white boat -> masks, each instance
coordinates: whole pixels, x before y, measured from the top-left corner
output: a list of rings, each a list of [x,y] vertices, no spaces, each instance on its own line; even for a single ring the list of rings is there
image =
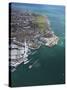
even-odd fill
[[[23,63],[26,64],[30,62],[28,60]]]

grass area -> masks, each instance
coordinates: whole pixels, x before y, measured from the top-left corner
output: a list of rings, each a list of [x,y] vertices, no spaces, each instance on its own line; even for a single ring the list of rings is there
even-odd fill
[[[41,32],[44,32],[47,26],[46,18],[43,16],[37,16],[36,19],[36,23],[37,23],[39,27]]]

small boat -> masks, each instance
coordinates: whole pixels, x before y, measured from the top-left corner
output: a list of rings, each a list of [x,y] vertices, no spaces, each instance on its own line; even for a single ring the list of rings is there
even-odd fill
[[[25,64],[30,63],[28,62],[30,61],[26,61],[26,62],[23,63]]]

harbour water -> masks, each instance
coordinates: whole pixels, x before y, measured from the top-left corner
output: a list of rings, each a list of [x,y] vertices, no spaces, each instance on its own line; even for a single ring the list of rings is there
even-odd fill
[[[63,6],[57,6],[43,5],[27,4],[15,4],[15,2],[12,6],[12,7],[20,10],[24,9],[29,10],[35,13],[37,13],[43,15],[47,15],[51,24],[51,27],[52,29],[59,38],[59,41],[57,45],[50,48],[45,46],[44,45],[40,47],[40,48],[36,50],[32,50],[32,54],[29,55],[28,60],[29,60],[31,61],[27,64],[22,64],[17,67],[15,71],[11,73],[11,85],[15,87],[24,86],[39,85],[57,84],[64,84],[65,82],[65,7]]]

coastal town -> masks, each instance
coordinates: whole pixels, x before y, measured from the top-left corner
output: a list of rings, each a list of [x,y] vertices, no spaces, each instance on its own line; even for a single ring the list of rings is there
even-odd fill
[[[11,12],[11,19],[10,26],[11,24],[11,29],[10,34],[11,32],[11,37],[9,38],[11,42],[9,46],[9,50],[10,50],[9,54],[10,54],[9,58],[10,62],[10,67],[14,67],[15,68],[11,70],[14,71],[16,67],[22,63],[25,64],[29,63],[30,60],[28,60],[28,56],[31,54],[31,50],[34,50],[39,48],[41,48],[39,47],[43,45],[48,47],[50,48],[56,45],[57,45],[58,41],[59,41],[59,37],[55,35],[55,33],[51,30],[51,26],[47,16],[43,16],[32,12],[31,11],[23,10],[18,10],[12,9]]]

